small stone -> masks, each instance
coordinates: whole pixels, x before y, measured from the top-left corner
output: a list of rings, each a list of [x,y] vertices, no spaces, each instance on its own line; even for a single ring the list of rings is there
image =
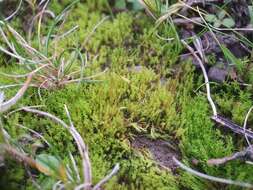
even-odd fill
[[[4,160],[3,156],[0,156],[0,168],[4,166]]]
[[[128,67],[128,71],[133,72],[139,73],[139,72],[143,71],[144,67],[143,69],[143,66],[139,65],[135,65],[137,66]]]
[[[198,160],[194,158],[191,160],[191,161],[193,165],[198,165],[199,164],[199,160]]]
[[[169,79],[167,79],[163,77],[163,78],[160,79],[160,83],[162,86],[166,85],[166,84],[168,80]]]
[[[228,76],[228,71],[226,69],[220,68],[216,66],[214,66],[210,68],[208,72],[208,75],[209,79],[217,82],[224,82],[226,78],[227,74]]]
[[[189,60],[190,60],[193,65],[197,68],[200,68],[200,66],[197,59],[193,56],[189,54],[185,54],[180,56],[180,61],[183,62]]]

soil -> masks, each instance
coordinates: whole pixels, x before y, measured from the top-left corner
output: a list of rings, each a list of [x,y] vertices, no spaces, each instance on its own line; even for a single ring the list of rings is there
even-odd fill
[[[176,148],[167,141],[159,139],[151,139],[147,137],[143,136],[137,136],[132,142],[132,147],[137,150],[140,150],[145,149],[149,150],[152,155],[153,159],[157,164],[163,168],[169,169],[174,172],[177,168],[177,166],[174,162],[172,158],[174,157],[178,159],[180,158],[180,154]]]

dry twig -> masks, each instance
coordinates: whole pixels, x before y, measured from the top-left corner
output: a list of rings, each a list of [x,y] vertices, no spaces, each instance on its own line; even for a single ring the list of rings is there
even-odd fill
[[[16,160],[20,162],[22,162],[34,168],[38,168],[36,167],[36,163],[35,160],[29,157],[17,150],[11,146],[9,145],[4,145],[6,144],[0,146],[5,150],[6,154],[7,153],[11,156]]]
[[[202,72],[204,76],[206,88],[207,96],[207,98],[212,108],[213,113],[213,117],[216,117],[217,115],[217,110],[213,100],[212,100],[210,88],[210,84],[209,81],[208,76],[203,63],[199,56],[196,54],[192,47],[191,47],[183,40],[180,41],[185,45],[185,46],[192,54],[195,57],[199,64],[201,68]]]
[[[237,181],[235,181],[228,179],[220,178],[212,176],[205,174],[202,173],[192,169],[193,168],[190,168],[185,165],[174,157],[173,156],[173,161],[182,169],[188,172],[193,175],[203,178],[208,180],[225,184],[234,185],[243,187],[248,188],[253,188],[253,185],[249,183]]]
[[[20,0],[18,5],[15,11],[9,16],[4,19],[5,21],[9,21],[10,20],[15,16],[16,16],[16,15],[19,11],[23,2],[23,0]]]
[[[245,138],[250,148],[251,147],[252,149],[252,146],[246,133],[246,129],[248,118],[253,108],[253,105],[248,111],[245,118],[243,127],[244,133]]]
[[[6,112],[9,108],[16,104],[19,99],[23,96],[29,86],[30,83],[33,75],[31,74],[30,74],[27,79],[24,85],[17,93],[14,97],[7,101],[6,102],[0,103],[0,113]]]
[[[212,116],[211,118],[216,122],[220,124],[225,127],[229,128],[231,130],[235,133],[246,136],[248,137],[246,138],[253,139],[253,132],[249,130],[245,129],[244,129],[240,126],[234,123],[230,120],[220,115],[216,115],[218,116]]]
[[[105,184],[106,182],[107,184],[107,181],[111,179],[119,170],[119,164],[116,164],[114,168],[113,169],[110,174],[109,174],[104,178],[96,185],[95,186],[92,190],[99,190],[101,186]]]
[[[210,165],[221,165],[233,160],[239,159],[243,159],[249,161],[253,161],[253,153],[251,147],[248,147],[248,148],[242,151],[234,153],[232,156],[222,157],[224,158],[211,159],[206,162]]]

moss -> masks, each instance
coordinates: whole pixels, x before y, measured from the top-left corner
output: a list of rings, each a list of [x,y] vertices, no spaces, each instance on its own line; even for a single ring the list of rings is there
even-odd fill
[[[184,128],[182,137],[181,146],[180,146],[184,156],[190,160],[192,159],[196,159],[200,161],[200,163],[197,168],[197,170],[200,170],[210,175],[231,179],[246,181],[253,180],[249,175],[249,166],[245,165],[240,165],[237,161],[226,164],[226,166],[214,167],[210,167],[205,164],[205,161],[211,158],[218,158],[230,155],[234,152],[238,150],[234,148],[234,143],[232,139],[229,135],[222,135],[218,129],[214,129],[214,125],[209,118],[209,114],[210,115],[208,106],[205,102],[206,100],[201,97],[197,97],[192,99],[190,103],[183,108],[183,112],[181,120],[182,121],[181,126]],[[225,186],[219,184],[209,183],[203,180],[198,180],[190,175],[186,175],[184,174],[181,179],[183,184],[187,187],[191,189],[211,189],[235,189],[239,187]],[[235,167],[237,168],[236,172],[232,169]],[[240,166],[236,165],[239,164]]]
[[[214,89],[220,92],[216,94],[215,95],[216,101],[222,114],[231,118],[236,123],[242,126],[246,115],[248,111],[252,105],[251,96],[251,88],[245,88],[243,91],[241,87],[238,83],[233,83],[229,85],[227,84],[220,86],[218,86]],[[252,121],[252,116],[250,116],[248,120],[250,124]]]
[[[98,182],[102,178],[119,162],[121,168],[119,174],[106,184],[106,189],[162,189],[166,190],[187,189],[237,189],[233,187],[225,186],[196,178],[181,171],[175,176],[169,171],[164,171],[148,158],[137,153],[131,146],[132,137],[140,131],[146,135],[150,135],[155,131],[158,137],[164,136],[179,143],[179,151],[185,163],[207,174],[246,181],[252,181],[250,174],[251,168],[236,161],[230,163],[225,166],[213,167],[207,166],[206,160],[229,155],[242,148],[244,144],[240,141],[236,141],[231,133],[226,134],[216,127],[210,119],[211,111],[202,88],[196,92],[195,91],[203,82],[203,78],[193,67],[190,62],[177,64],[178,57],[181,50],[174,28],[163,26],[155,29],[152,22],[142,13],[124,12],[106,20],[90,35],[97,23],[101,21],[109,10],[105,1],[87,1],[77,4],[69,14],[64,25],[57,32],[61,34],[79,24],[79,30],[71,34],[57,44],[56,50],[57,54],[70,47],[79,47],[83,54],[88,53],[88,61],[85,72],[85,77],[94,74],[108,67],[110,70],[98,78],[102,82],[96,83],[85,83],[77,85],[70,85],[54,90],[42,90],[42,101],[40,99],[36,88],[30,88],[22,100],[13,109],[26,105],[46,105],[40,109],[51,113],[68,122],[63,106],[65,103],[68,107],[74,124],[88,146],[91,159],[94,182]],[[53,146],[40,149],[37,153],[49,153],[60,157],[65,163],[69,163],[69,151],[80,162],[74,142],[68,131],[46,119],[29,113],[16,112],[3,119],[5,129],[9,132],[15,143],[26,131],[17,127],[17,123],[38,131]],[[242,124],[245,115],[252,103],[251,99],[252,88],[243,88],[237,83],[212,86],[213,97],[218,106],[219,112],[232,119],[238,124]],[[13,167],[16,163],[11,162],[6,164],[7,169],[3,175],[7,182],[1,181],[4,185],[16,188],[24,185],[28,189],[34,189],[30,180],[22,182],[25,171],[22,167]],[[13,64],[7,64],[5,57],[0,63],[2,72],[24,73],[25,70]],[[53,1],[49,6],[59,14],[70,1],[66,0],[61,2]],[[41,185],[48,184],[54,184],[55,180],[41,174],[36,179]],[[0,76],[0,84],[12,84],[13,80],[7,77]],[[8,98],[15,94],[18,88],[12,88],[5,91]],[[156,37],[156,33],[164,37],[174,38],[169,43]],[[200,160],[199,165],[194,166],[190,163],[192,158]],[[26,152],[31,152],[30,147],[25,145]],[[43,35],[47,32],[45,27],[42,31]],[[35,36],[33,42],[37,44]],[[66,59],[70,53],[66,53]],[[252,122],[251,116],[248,122]]]
[[[24,167],[19,165],[21,164],[11,161],[7,161],[7,158],[5,164],[8,165],[8,168],[1,168],[0,173],[1,177],[0,178],[0,188],[4,190],[10,190],[21,189],[25,189],[26,185],[29,186],[29,183],[27,183],[28,180],[26,179]]]
[[[156,122],[159,124],[159,115],[153,104],[161,105],[160,101],[167,101],[165,100],[159,100],[158,104],[152,101],[156,98],[156,93],[161,92],[156,90],[159,86],[148,89],[155,74],[148,70],[146,72],[138,73],[133,73],[130,78],[132,82],[129,84],[123,80],[120,76],[114,73],[110,73],[103,77],[104,83],[91,85],[85,85],[79,88],[75,85],[66,87],[64,89],[52,92],[45,92],[43,99],[46,106],[45,110],[58,116],[66,120],[66,116],[63,110],[62,102],[68,105],[72,119],[76,127],[84,138],[89,147],[93,168],[94,180],[97,181],[107,174],[107,173],[117,161],[122,167],[124,174],[121,174],[116,178],[119,183],[121,176],[125,176],[129,172],[129,168],[133,167],[130,173],[136,177],[123,177],[130,183],[122,182],[118,188],[124,189],[128,188],[151,189],[155,188],[150,184],[155,184],[162,189],[176,189],[174,178],[171,174],[167,174],[158,170],[156,166],[152,164],[146,168],[145,163],[134,155],[129,145],[128,134],[128,123],[134,122],[134,118],[130,118],[126,121],[125,115],[121,107],[126,107],[129,113],[134,115],[131,110],[131,106],[139,102],[139,98],[132,96],[138,96],[138,89],[136,85],[141,85],[139,89],[144,89],[150,95],[143,97],[146,104],[147,113],[140,115],[144,122],[151,122],[144,117],[152,118],[151,116],[158,119]],[[67,159],[68,156],[67,151],[74,152],[73,142],[68,132],[61,127],[54,124],[45,119],[33,117],[31,114],[17,113],[12,116],[8,120],[9,132],[13,129],[16,132],[14,124],[18,122],[33,129],[42,133],[52,146],[47,152]],[[166,180],[160,181],[161,175],[171,180]],[[164,91],[158,99],[160,99],[164,96],[165,90]],[[114,189],[118,189],[117,185],[113,184]],[[140,170],[144,166],[145,169],[141,173]],[[141,114],[141,108],[137,111]],[[13,137],[18,135],[11,133]],[[136,159],[136,166],[133,162]],[[128,100],[128,96],[133,97]],[[172,188],[172,183],[175,186]]]

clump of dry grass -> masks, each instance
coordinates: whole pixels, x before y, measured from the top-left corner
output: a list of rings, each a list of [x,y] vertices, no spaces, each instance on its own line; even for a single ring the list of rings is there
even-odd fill
[[[21,78],[26,77],[33,73],[32,86],[38,87],[39,89],[52,89],[59,88],[70,83],[79,83],[92,80],[94,78],[99,76],[105,72],[105,71],[92,76],[84,77],[84,70],[88,63],[87,52],[82,53],[79,47],[70,47],[65,49],[61,52],[56,52],[57,47],[59,40],[63,40],[64,38],[77,30],[79,26],[76,26],[63,34],[53,34],[55,29],[59,25],[63,25],[70,10],[79,0],[74,1],[57,16],[55,16],[53,12],[47,9],[48,1],[44,2],[43,6],[40,12],[32,18],[32,23],[28,33],[28,41],[9,24],[5,20],[0,21],[0,35],[3,42],[0,46],[0,51],[17,60],[17,64],[21,66],[28,72],[24,74],[14,74],[0,73],[6,77]],[[41,31],[43,15],[48,14],[53,18],[53,22],[50,26],[46,36],[42,36]],[[38,24],[37,29],[38,41],[37,48],[34,48],[31,41],[31,33],[33,26],[36,22]]]

